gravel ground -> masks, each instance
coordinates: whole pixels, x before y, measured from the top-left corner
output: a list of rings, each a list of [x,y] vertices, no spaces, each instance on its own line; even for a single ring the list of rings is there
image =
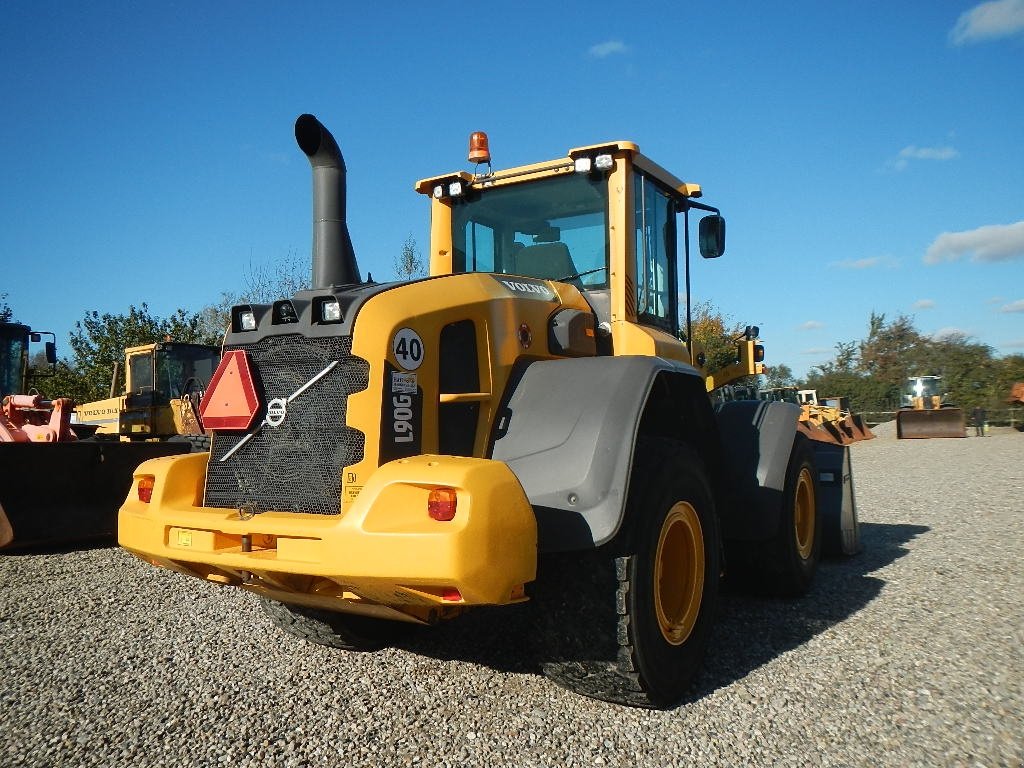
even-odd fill
[[[116,548],[0,556],[0,766],[441,766],[740,765],[763,766],[1020,766],[1024,760],[1024,573],[1019,560],[1024,533],[1024,435],[1004,430],[984,439],[896,441],[890,424],[881,426],[878,439],[852,447],[864,552],[854,558],[824,562],[811,595],[791,603],[726,593],[704,671],[687,701],[672,711],[656,712],[623,708],[569,694],[538,675],[539,651],[530,643],[531,607],[481,611],[376,654],[353,654],[317,647],[281,633],[265,620],[253,596],[149,567]]]

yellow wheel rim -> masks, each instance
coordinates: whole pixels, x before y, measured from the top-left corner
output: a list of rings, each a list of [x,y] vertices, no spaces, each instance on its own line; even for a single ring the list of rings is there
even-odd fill
[[[686,641],[695,626],[702,599],[705,564],[704,544],[700,520],[694,507],[689,502],[678,502],[670,510],[663,523],[656,550],[654,576],[654,602],[660,631],[667,642],[677,646]]]
[[[803,560],[809,559],[812,553],[815,536],[816,515],[812,476],[810,471],[807,467],[803,467],[799,474],[796,487],[794,502],[794,529],[798,553]]]

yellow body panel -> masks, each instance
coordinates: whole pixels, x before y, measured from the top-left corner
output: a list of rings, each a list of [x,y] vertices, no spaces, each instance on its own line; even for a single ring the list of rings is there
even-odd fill
[[[352,353],[370,362],[369,388],[348,397],[347,424],[367,435],[363,461],[344,469],[343,509],[347,509],[360,491],[356,491],[381,463],[378,442],[384,393],[385,361],[398,370],[403,368],[393,354],[392,340],[399,329],[410,326],[423,340],[425,348],[423,363],[414,371],[424,399],[421,445],[425,453],[438,451],[437,408],[425,404],[469,399],[480,403],[480,415],[473,453],[484,456],[492,424],[514,365],[522,355],[540,359],[553,357],[547,349],[548,318],[555,310],[568,307],[586,311],[588,307],[577,289],[564,283],[552,287],[549,298],[539,297],[527,299],[506,287],[499,275],[468,273],[408,284],[371,298],[361,309],[353,338]],[[438,391],[439,337],[446,324],[472,319],[476,328],[479,392],[455,394]],[[528,347],[523,345],[519,332],[524,325],[532,338]],[[416,307],[416,315],[410,319],[409,307]],[[516,277],[508,275],[508,282],[516,283]]]
[[[337,516],[268,512],[243,520],[235,509],[201,507],[207,454],[190,454],[147,461],[138,468],[130,495],[119,513],[119,543],[149,562],[203,578],[298,602],[343,610],[363,602],[377,603],[419,617],[423,608],[508,603],[522,600],[522,585],[535,579],[537,553],[535,516],[518,481],[504,463],[482,459],[424,455],[384,464],[369,477],[363,493],[345,514]],[[458,495],[455,519],[439,523],[427,515],[427,495],[436,487],[454,488]],[[148,475],[156,479],[151,504],[138,500],[138,478]],[[445,600],[444,593],[456,588],[462,598]]]

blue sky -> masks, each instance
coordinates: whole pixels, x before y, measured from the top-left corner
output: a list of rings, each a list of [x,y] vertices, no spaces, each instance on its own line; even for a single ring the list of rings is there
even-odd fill
[[[726,257],[694,265],[694,298],[710,300],[733,321],[760,325],[769,363],[786,363],[799,375],[833,357],[835,343],[864,337],[870,312],[912,315],[919,330],[929,334],[963,332],[1004,355],[1024,351],[1024,1],[934,2],[604,3],[437,4],[106,2],[76,4],[4,3],[0,17],[0,161],[0,289],[20,321],[56,331],[64,353],[68,333],[87,310],[118,313],[145,300],[157,315],[201,307],[242,286],[247,269],[291,256],[306,261],[310,243],[309,169],[291,134],[295,116],[312,111],[333,131],[349,166],[349,226],[363,273],[387,280],[406,236],[427,242],[428,201],[411,190],[418,178],[464,168],[467,137],[475,129],[489,132],[495,168],[549,159],[575,146],[625,138],[684,180],[698,182],[729,220]]]

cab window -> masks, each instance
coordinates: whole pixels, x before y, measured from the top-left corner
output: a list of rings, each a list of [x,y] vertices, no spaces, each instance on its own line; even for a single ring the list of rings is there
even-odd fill
[[[669,194],[647,176],[637,173],[634,177],[634,225],[636,264],[637,312],[639,322],[657,327],[670,333],[677,332],[676,261],[675,257],[676,247],[675,211],[673,201]]]
[[[585,289],[607,288],[607,185],[603,178],[593,179],[584,174],[568,174],[525,183],[473,190],[468,197],[453,201],[453,267],[456,272],[492,272],[571,282]]]

